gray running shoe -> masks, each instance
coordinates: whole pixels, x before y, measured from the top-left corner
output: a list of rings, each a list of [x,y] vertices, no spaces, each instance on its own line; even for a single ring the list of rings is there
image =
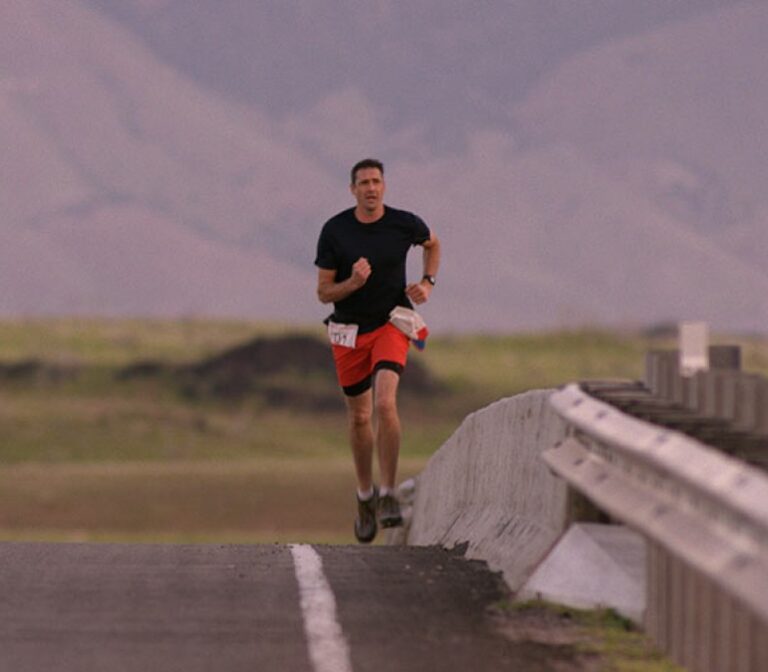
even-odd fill
[[[403,521],[398,500],[391,493],[378,498],[378,520],[382,528],[388,528],[401,526]]]
[[[374,492],[371,498],[367,500],[360,500],[359,495],[357,498],[357,516],[354,523],[354,530],[356,539],[361,543],[370,543],[375,538],[377,531],[376,513],[378,498],[378,490],[374,485]]]

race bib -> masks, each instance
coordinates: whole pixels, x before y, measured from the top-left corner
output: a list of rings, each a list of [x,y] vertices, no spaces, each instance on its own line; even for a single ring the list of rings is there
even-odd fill
[[[351,348],[355,348],[356,340],[359,328],[357,324],[342,324],[331,322],[328,322],[328,331],[329,339],[332,345]]]

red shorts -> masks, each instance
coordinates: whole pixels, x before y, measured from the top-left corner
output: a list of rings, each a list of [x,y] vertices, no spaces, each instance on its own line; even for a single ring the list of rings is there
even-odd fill
[[[404,369],[410,342],[407,336],[389,322],[374,331],[358,335],[355,348],[332,345],[332,349],[339,382],[346,396],[356,396],[370,389],[374,373],[382,368],[392,370],[400,374]]]

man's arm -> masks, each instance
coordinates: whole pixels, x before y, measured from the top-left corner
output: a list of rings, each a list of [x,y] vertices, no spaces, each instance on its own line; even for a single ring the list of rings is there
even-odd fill
[[[371,273],[371,268],[367,259],[362,257],[352,266],[352,276],[341,282],[336,282],[337,271],[333,269],[319,269],[318,278],[317,297],[322,304],[340,301],[347,297],[364,285]]]
[[[423,243],[423,276],[436,276],[439,269],[440,261],[440,241],[432,231],[429,239]],[[424,303],[428,300],[434,286],[425,279],[415,283],[409,284],[406,290],[406,294],[412,301],[418,305]]]

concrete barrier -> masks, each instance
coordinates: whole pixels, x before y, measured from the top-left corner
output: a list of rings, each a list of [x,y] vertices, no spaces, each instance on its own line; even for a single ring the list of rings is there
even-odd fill
[[[638,624],[642,624],[645,612],[647,583],[646,579],[647,549],[644,538],[627,527],[613,524],[575,523],[568,530],[516,595],[517,600],[541,599],[584,609],[609,607]]]
[[[449,548],[467,544],[466,556],[485,560],[493,570],[502,572],[505,580],[513,590],[518,590],[566,529],[568,516],[567,485],[550,472],[541,458],[541,453],[564,438],[564,425],[547,402],[552,390],[536,390],[498,401],[468,416],[454,434],[434,455],[416,481],[410,524],[406,534],[406,543],[416,545],[440,545]]]

